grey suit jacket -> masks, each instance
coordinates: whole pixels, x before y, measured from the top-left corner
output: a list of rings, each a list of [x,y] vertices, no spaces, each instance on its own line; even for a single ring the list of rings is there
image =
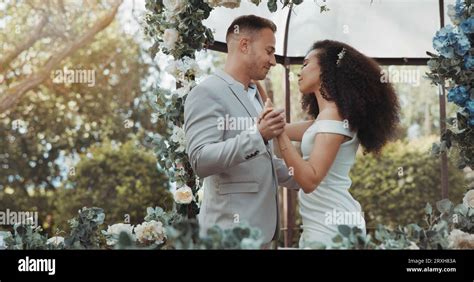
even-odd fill
[[[278,237],[278,185],[293,189],[300,188],[289,172],[284,162],[273,155],[273,144],[271,140],[266,146],[255,124],[258,113],[248,97],[242,84],[223,71],[219,71],[207,78],[194,88],[187,96],[184,109],[186,143],[186,151],[193,169],[203,182],[204,194],[198,218],[201,228],[201,235],[206,234],[206,230],[215,225],[227,229],[240,222],[246,222],[251,226],[259,228],[263,232],[264,244]],[[264,105],[258,94],[260,105]]]

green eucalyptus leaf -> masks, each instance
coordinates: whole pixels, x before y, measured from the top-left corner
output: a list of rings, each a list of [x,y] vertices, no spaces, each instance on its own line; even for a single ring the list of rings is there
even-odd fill
[[[351,233],[351,228],[349,226],[345,225],[338,225],[338,230],[341,235],[345,237],[349,237]]]

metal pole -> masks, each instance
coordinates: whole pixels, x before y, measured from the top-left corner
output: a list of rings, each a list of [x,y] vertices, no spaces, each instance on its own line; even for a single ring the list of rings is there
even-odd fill
[[[439,97],[440,119],[440,132],[442,136],[446,130],[446,101],[444,79],[439,87]],[[448,161],[446,152],[441,153],[441,190],[442,198],[444,199],[448,198]],[[439,0],[440,23],[440,27],[443,28],[444,26],[444,0]]]
[[[295,223],[295,204],[296,194],[294,190],[284,189],[283,192],[283,213],[284,227],[283,226],[284,234],[284,246],[289,248],[292,244],[293,240],[293,235]],[[290,60],[287,56],[288,38],[288,34],[289,26],[292,10],[293,5],[290,4],[287,17],[285,29],[284,42],[283,55],[284,59],[285,77],[285,105],[286,121],[287,123],[291,122],[290,99],[290,83],[289,79],[290,67]]]

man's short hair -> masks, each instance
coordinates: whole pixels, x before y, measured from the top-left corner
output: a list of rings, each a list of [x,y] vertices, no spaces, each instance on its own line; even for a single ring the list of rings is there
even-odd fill
[[[266,28],[270,29],[275,33],[277,29],[276,25],[270,20],[260,17],[253,15],[244,15],[236,18],[227,29],[226,37],[226,41],[229,42],[229,37],[233,34],[237,34],[241,32],[249,32],[251,33],[259,31]]]

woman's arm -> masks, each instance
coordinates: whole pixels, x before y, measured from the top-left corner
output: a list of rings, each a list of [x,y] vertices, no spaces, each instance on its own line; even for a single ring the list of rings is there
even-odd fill
[[[291,143],[291,142],[288,136],[284,131],[278,138],[278,142],[281,154],[288,168],[293,170],[293,177],[301,187],[305,193],[310,193],[314,191],[327,174],[333,163],[340,146],[344,140],[344,136],[342,135],[330,133],[320,133],[316,134],[314,145],[310,157],[306,162],[300,155]]]

